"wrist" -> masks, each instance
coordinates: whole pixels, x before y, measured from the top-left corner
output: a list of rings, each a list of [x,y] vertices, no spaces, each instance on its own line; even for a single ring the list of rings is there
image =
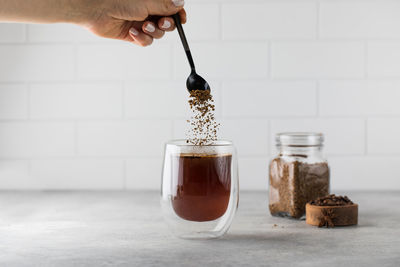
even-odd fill
[[[99,17],[101,12],[102,0],[65,0],[66,2],[67,11],[65,17],[65,22],[77,24],[82,25],[87,25],[91,23],[95,19]]]

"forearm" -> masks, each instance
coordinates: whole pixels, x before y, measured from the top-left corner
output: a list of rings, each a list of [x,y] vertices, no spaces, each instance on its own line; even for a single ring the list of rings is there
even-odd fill
[[[84,18],[88,16],[85,13],[89,11],[89,7],[84,3],[85,0],[0,0],[0,22],[16,22],[39,23],[55,23],[59,22],[78,23],[84,23]]]
[[[0,0],[0,22],[45,23],[70,23],[77,24],[86,28],[93,33],[102,37],[127,41],[143,46],[150,45],[154,39],[158,39],[162,37],[166,31],[171,31],[175,29],[174,21],[171,15],[179,13],[183,24],[186,20],[186,14],[184,8],[184,0]]]

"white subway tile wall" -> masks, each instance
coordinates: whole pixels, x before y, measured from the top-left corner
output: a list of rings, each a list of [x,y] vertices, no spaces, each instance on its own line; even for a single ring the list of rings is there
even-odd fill
[[[242,42],[232,42],[210,42],[192,43],[191,49],[196,59],[197,70],[200,74],[207,75],[210,79],[235,80],[241,80],[264,79],[268,77],[269,66],[268,43]],[[190,69],[188,65],[186,57],[180,44],[174,45],[175,63],[175,79],[184,81],[190,73]]]
[[[30,87],[30,115],[32,119],[94,119],[121,118],[122,114],[122,108],[121,104],[122,94],[122,83],[108,83],[82,83],[60,84],[32,84]]]
[[[9,44],[5,45],[1,45],[0,54],[1,63],[0,66],[0,82],[23,82],[46,81],[63,81],[65,82],[74,79],[75,58],[73,46],[68,44],[60,44],[56,45],[44,44]]]
[[[77,125],[77,132],[76,136],[77,146],[77,155],[86,156],[93,156],[102,157],[113,156],[117,157],[130,156],[142,157],[151,156],[161,156],[164,142],[172,138],[172,123],[168,120],[122,120],[120,121],[79,122]]]
[[[19,119],[28,119],[28,90],[27,85],[23,84],[0,84],[0,119],[8,120]]]
[[[141,157],[143,158],[128,159],[126,162],[126,171],[125,169],[126,181],[125,188],[131,190],[153,190],[161,188],[161,177],[163,160],[160,157],[156,158]]]
[[[238,150],[241,190],[266,190],[268,182],[268,162],[276,153],[274,134],[283,131],[322,131],[326,137],[325,152],[331,164],[333,190],[400,189],[400,105],[400,2],[392,0],[283,0],[187,0],[188,23],[185,27],[199,73],[210,81],[217,105],[216,113],[221,125],[220,137],[233,140]],[[163,146],[170,138],[185,138],[186,120],[190,114],[186,101],[185,81],[190,71],[176,31],[146,49],[112,40],[101,39],[74,25],[32,25],[0,23],[0,189],[53,189],[104,190],[134,189],[156,190],[160,188]]]
[[[26,26],[22,24],[17,24],[3,23],[5,24],[0,24],[0,34],[1,38],[0,39],[0,43],[9,43],[7,42],[13,43],[17,43],[24,42],[26,39]]]
[[[228,82],[224,83],[222,101],[223,115],[227,117],[245,117],[249,118],[254,117],[293,116],[316,116],[317,111],[316,92],[316,82],[291,82],[271,82],[267,81],[259,82],[249,82]]]
[[[222,38],[228,40],[246,40],[291,39],[314,39],[316,36],[316,7],[315,3],[308,1],[293,2],[279,1],[261,1],[265,3],[251,3],[251,0],[244,3],[236,4],[222,5]]]
[[[74,122],[53,122],[35,121],[20,121],[0,122],[0,159],[24,159],[38,157],[72,157],[75,153],[75,131],[76,131]]]
[[[380,41],[374,42],[372,41],[368,43],[367,50],[367,56],[368,60],[367,69],[367,73],[370,77],[385,78],[394,78],[400,76],[400,41],[388,41],[384,42]]]
[[[64,159],[60,160],[54,159],[49,160],[31,160],[31,170],[32,176],[36,179],[36,183],[43,189],[68,189],[83,189],[81,190],[96,189],[100,190],[107,189],[111,189],[120,190],[124,188],[124,161],[116,159]]]
[[[362,42],[331,42],[319,41],[278,41],[272,44],[271,51],[271,72],[273,78],[312,79],[357,78],[362,78],[365,74],[365,44]]]
[[[319,22],[320,36],[323,38],[337,38],[360,39],[366,38],[371,39],[396,39],[400,38],[400,31],[397,29],[400,24],[400,3],[397,1],[321,1],[320,5]]]

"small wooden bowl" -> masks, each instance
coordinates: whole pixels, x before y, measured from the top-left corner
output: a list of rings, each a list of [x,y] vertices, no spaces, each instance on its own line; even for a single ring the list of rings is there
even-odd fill
[[[311,225],[318,226],[343,226],[356,225],[358,222],[358,205],[356,204],[349,205],[343,206],[318,206],[306,204],[306,223]]]

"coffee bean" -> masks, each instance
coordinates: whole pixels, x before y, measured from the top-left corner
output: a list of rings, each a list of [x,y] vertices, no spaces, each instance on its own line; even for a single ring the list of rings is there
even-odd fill
[[[354,203],[346,196],[337,196],[334,194],[323,197],[321,197],[309,202],[311,205],[322,206],[342,206],[351,205]]]

